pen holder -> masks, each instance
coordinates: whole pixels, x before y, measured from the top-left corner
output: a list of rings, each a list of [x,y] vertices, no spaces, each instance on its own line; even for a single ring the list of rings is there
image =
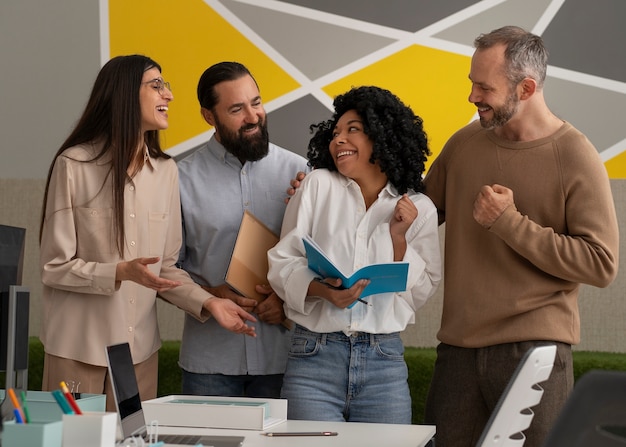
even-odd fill
[[[111,412],[85,412],[81,415],[63,415],[63,430],[62,428],[63,447],[115,447],[117,424],[117,413]]]
[[[26,394],[27,398],[27,404],[30,416],[33,421],[44,422],[62,421],[63,412],[53,397],[51,392],[27,390]],[[82,393],[81,398],[76,400],[79,407],[83,412],[104,412],[106,405],[106,396],[102,394],[92,394]],[[0,402],[4,399],[6,394],[4,390],[0,389]]]
[[[4,427],[2,435],[2,447],[62,447],[62,421],[56,421],[54,422],[32,422],[25,424],[20,424],[12,422],[4,422]]]

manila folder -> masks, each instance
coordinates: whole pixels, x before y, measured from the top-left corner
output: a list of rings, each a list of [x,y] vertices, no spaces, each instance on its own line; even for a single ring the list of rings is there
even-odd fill
[[[267,252],[278,242],[279,237],[249,211],[245,211],[242,220],[225,279],[227,284],[242,295],[260,301],[266,297],[255,291],[256,284],[267,284],[268,265]]]

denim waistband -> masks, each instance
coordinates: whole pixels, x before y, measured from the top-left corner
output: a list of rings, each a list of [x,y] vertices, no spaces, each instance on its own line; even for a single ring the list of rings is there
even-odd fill
[[[385,334],[376,334],[364,332],[355,332],[350,335],[349,336],[342,332],[319,333],[311,331],[304,327],[297,324],[294,333],[294,334],[298,334],[298,333],[312,337],[318,338],[322,344],[325,344],[327,340],[351,343],[366,343],[375,344],[377,341],[388,340],[396,338],[400,338],[400,333],[396,332]]]

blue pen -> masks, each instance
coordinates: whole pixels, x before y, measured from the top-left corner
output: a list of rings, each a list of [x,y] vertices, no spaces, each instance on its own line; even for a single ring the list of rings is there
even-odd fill
[[[53,390],[52,393],[53,396],[57,402],[64,414],[69,414],[67,415],[75,414],[74,410],[72,409],[70,405],[61,391],[62,390]]]
[[[148,447],[160,447],[164,445],[165,444],[164,441],[160,441],[152,444],[149,444]]]
[[[20,411],[18,409],[14,409],[13,411],[15,416],[16,422],[19,424],[23,424],[24,422],[21,415]]]

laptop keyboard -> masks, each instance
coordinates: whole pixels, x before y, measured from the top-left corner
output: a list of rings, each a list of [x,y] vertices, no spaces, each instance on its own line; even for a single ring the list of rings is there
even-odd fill
[[[159,436],[159,441],[168,444],[174,444],[193,445],[197,444],[201,441],[201,436],[197,435],[186,435],[180,434],[182,435],[165,435]]]

